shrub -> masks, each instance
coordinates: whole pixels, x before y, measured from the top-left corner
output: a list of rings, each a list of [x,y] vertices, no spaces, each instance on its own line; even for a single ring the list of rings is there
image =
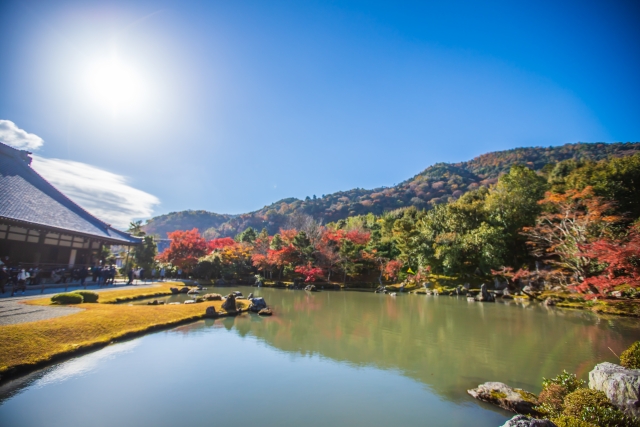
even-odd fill
[[[578,379],[575,374],[571,374],[564,370],[563,372],[554,378],[550,379],[543,378],[542,387],[543,385],[543,390],[552,384],[560,385],[566,389],[566,393],[572,393],[578,389],[587,387],[585,381]]]
[[[564,406],[564,401],[565,397],[568,393],[567,389],[563,386],[555,383],[549,383],[538,396],[538,400],[540,404],[536,409],[540,412],[548,416],[558,416],[563,412]]]
[[[640,341],[638,341],[633,344],[626,350],[620,355],[620,363],[623,367],[631,369],[640,369]]]
[[[99,294],[94,292],[88,291],[82,291],[78,290],[80,291],[74,291],[73,293],[81,295],[83,298],[83,302],[86,303],[97,303],[99,296]]]
[[[601,391],[589,389],[579,389],[567,395],[564,400],[564,415],[573,416],[573,417],[582,418],[583,411],[587,408],[601,408],[611,407],[612,405],[606,395]]]
[[[601,427],[638,427],[638,421],[626,415],[618,409],[612,406],[602,407],[586,407],[581,414],[581,419]]]
[[[56,304],[81,304],[83,301],[83,296],[77,293],[63,293],[57,294],[51,297],[51,301]]]
[[[564,415],[559,416],[550,420],[558,427],[599,427],[596,425],[578,418],[573,417]]]

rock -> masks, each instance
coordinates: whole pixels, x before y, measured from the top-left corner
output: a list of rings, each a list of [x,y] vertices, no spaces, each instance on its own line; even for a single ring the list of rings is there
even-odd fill
[[[497,405],[504,409],[521,414],[528,415],[536,415],[539,413],[533,408],[538,404],[536,396],[522,389],[514,389],[503,383],[497,382],[487,382],[480,385],[475,389],[468,390],[468,393],[475,398],[483,401]]]
[[[244,295],[239,291],[234,291],[233,294],[234,295],[237,297],[241,297]]]
[[[234,293],[232,293],[228,295],[226,299],[223,303],[221,307],[224,310],[228,313],[235,313],[237,310],[236,303],[236,299]]]
[[[201,303],[205,301],[203,297],[197,297],[195,300],[196,303]]]
[[[220,294],[212,293],[210,294],[206,294],[202,297],[206,300],[209,301],[220,301],[222,300],[222,296]]]
[[[184,304],[193,304],[197,301],[193,300],[188,300],[184,301]]]
[[[215,309],[215,307],[211,306],[207,307],[206,308],[205,313],[205,317],[209,318],[213,318],[217,317],[217,313]]]
[[[149,302],[148,301],[147,305],[158,305],[158,303],[159,305],[158,300],[154,300]]]
[[[622,298],[623,295],[621,291],[613,291],[609,294],[613,297],[620,298]]]
[[[194,288],[195,289],[192,289],[188,290],[187,294],[198,294],[200,293],[199,290]]]
[[[189,288],[188,287],[185,287],[181,288],[179,292],[182,293],[187,293],[189,292]]]
[[[273,314],[271,309],[267,308],[264,308],[258,312],[258,315],[263,316],[270,316]]]
[[[177,294],[181,291],[178,288],[172,287],[171,286],[170,290],[172,294]]]
[[[251,303],[250,307],[249,305],[249,310],[256,313],[268,307],[267,306],[266,301],[261,297],[257,297],[250,299]]]
[[[250,293],[247,297],[248,300],[250,300],[254,297],[253,294],[254,293]]]
[[[517,415],[512,418],[506,422],[500,427],[558,427],[554,423],[547,419],[537,419],[528,417],[524,415]]]
[[[544,300],[543,304],[547,306],[553,306],[557,305],[560,301],[560,300],[556,298],[549,297]]]
[[[397,295],[397,293],[393,292],[394,293],[390,293],[389,296],[396,297]]]
[[[167,305],[179,305],[182,303],[178,302],[172,302]]]
[[[477,301],[488,302],[495,302],[495,298],[487,289],[486,284],[482,284],[481,287],[481,291],[479,295],[476,298]]]
[[[597,365],[589,374],[589,388],[604,392],[614,405],[627,414],[636,418],[640,418],[640,369],[628,369],[612,363],[605,362]]]
[[[215,285],[224,286],[227,284],[225,280],[221,278],[221,279],[216,280]]]
[[[304,289],[304,290],[312,292],[317,292],[317,290],[315,286],[316,285],[307,285]]]

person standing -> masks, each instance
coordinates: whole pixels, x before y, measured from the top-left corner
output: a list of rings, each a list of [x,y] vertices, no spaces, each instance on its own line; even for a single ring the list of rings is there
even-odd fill
[[[0,264],[0,290],[3,295],[5,291],[5,286],[7,282],[8,282],[10,277],[5,265],[4,264]]]
[[[86,288],[86,282],[85,284],[86,279],[88,276],[88,271],[87,267],[81,267],[79,273],[80,285],[84,287],[85,290]]]
[[[127,274],[128,276],[128,280],[127,285],[131,285],[133,284],[134,272],[133,268],[130,268]]]
[[[165,277],[165,269],[163,266],[160,271],[160,281],[164,281]]]
[[[21,290],[23,295],[25,293],[26,289],[26,283],[29,278],[29,274],[24,270],[26,269],[21,269],[18,274],[17,279],[17,284],[18,290]],[[12,289],[12,297],[14,293]]]

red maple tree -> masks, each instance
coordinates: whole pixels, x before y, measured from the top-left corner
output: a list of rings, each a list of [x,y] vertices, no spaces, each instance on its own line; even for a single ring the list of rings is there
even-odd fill
[[[301,274],[305,276],[305,282],[314,282],[315,280],[323,277],[323,272],[321,268],[313,267],[310,263],[306,266],[298,266],[295,268],[295,272]]]
[[[199,230],[195,228],[187,231],[175,231],[167,234],[171,241],[170,247],[156,257],[161,262],[165,262],[170,263],[186,271],[191,270],[197,263],[199,258],[207,254],[207,241],[200,235]]]
[[[237,242],[231,238],[229,237],[225,237],[223,238],[219,238],[213,239],[208,242],[207,241],[207,245],[209,252],[229,246],[235,245]]]
[[[633,288],[640,288],[640,230],[637,226],[629,231],[627,237],[621,240],[601,239],[589,244],[581,246],[581,255],[606,266],[599,275],[589,277],[574,288],[581,292],[592,292],[591,297],[608,292],[621,285],[627,285]]]

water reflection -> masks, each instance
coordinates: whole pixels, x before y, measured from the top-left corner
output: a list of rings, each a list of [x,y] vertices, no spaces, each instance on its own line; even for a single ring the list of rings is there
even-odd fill
[[[636,319],[622,318],[605,319],[589,312],[557,309],[534,304],[487,304],[468,302],[466,298],[405,295],[394,298],[383,295],[345,292],[325,292],[315,293],[266,289],[252,290],[255,294],[262,296],[275,308],[275,316],[263,319],[248,315],[219,321],[228,329],[235,328],[241,336],[249,334],[281,350],[306,355],[314,354],[356,366],[373,366],[384,369],[399,370],[408,376],[422,382],[444,398],[454,401],[469,400],[465,390],[485,381],[501,381],[538,393],[542,377],[553,376],[565,369],[585,377],[595,364],[603,360],[616,361],[609,347],[618,353],[640,337],[640,329]]]

